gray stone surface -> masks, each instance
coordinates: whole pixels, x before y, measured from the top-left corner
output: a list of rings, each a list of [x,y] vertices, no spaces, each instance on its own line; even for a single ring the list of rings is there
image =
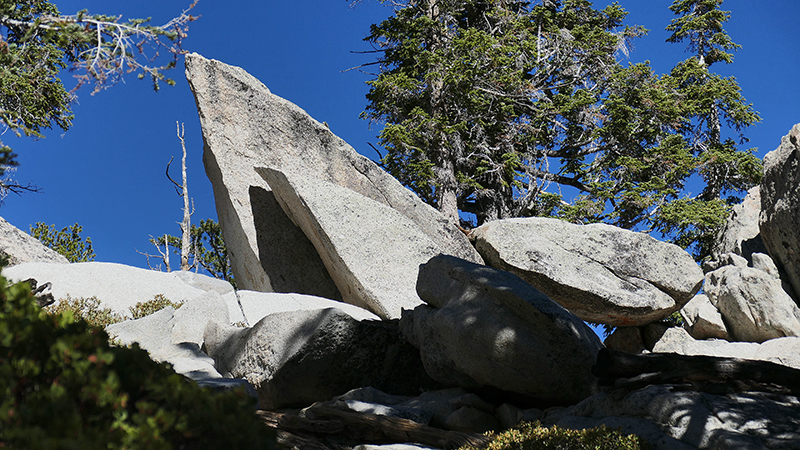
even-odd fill
[[[122,345],[129,345],[136,342],[149,353],[153,360],[170,363],[175,371],[194,380],[222,378],[215,368],[213,359],[200,350],[204,343],[204,331],[209,321],[225,323],[229,322],[227,309],[222,298],[217,292],[212,291],[203,296],[190,299],[176,310],[170,306],[137,320],[128,320],[107,326],[105,331]]]
[[[724,266],[706,275],[705,291],[711,302],[719,311],[726,325],[730,338],[737,341],[762,342],[769,339],[787,336],[800,336],[800,309],[790,296],[783,290],[780,280],[763,271],[748,267]]]
[[[469,393],[462,388],[443,389],[426,391],[416,397],[413,397],[396,404],[401,407],[424,411],[431,416],[428,424],[441,428],[446,428],[445,424],[448,417],[458,409],[464,406],[479,407],[485,407],[485,402],[473,394]]]
[[[470,433],[485,433],[489,431],[498,430],[500,427],[500,422],[492,415],[473,407],[463,406],[455,411],[446,419],[445,424],[448,429],[456,431],[460,431]]]
[[[764,176],[760,187],[761,195],[761,214],[759,219],[761,235],[769,254],[779,268],[783,270],[795,294],[800,296],[800,124],[796,124],[787,135],[782,138],[780,147],[764,156]]]
[[[749,190],[742,203],[733,207],[730,215],[725,225],[722,229],[712,250],[712,258],[717,259],[721,254],[732,253],[742,256],[750,262],[752,253],[766,253],[766,249],[760,235],[759,220],[761,209],[761,203],[760,186],[755,186]]]
[[[447,253],[479,262],[480,258],[462,233],[431,207],[425,204],[393,178],[295,105],[271,93],[265,85],[243,70],[193,53],[186,56],[186,75],[196,100],[205,142],[204,159],[207,174],[213,185],[217,212],[239,288],[259,291],[294,292],[339,299],[339,295],[312,245],[281,211],[269,186],[254,170],[257,165],[315,177],[348,188],[397,210],[416,223],[428,237]]]
[[[562,418],[553,424],[563,428],[579,430],[594,428],[604,425],[608,428],[617,429],[624,435],[635,435],[646,441],[650,445],[653,450],[696,450],[697,447],[687,444],[677,439],[662,432],[657,425],[649,421],[633,417],[615,417],[615,416],[600,418],[567,415]]]
[[[413,444],[395,444],[377,445],[364,444],[353,447],[353,450],[438,450],[436,448],[421,445]]]
[[[426,371],[438,382],[470,388],[490,386],[520,395],[555,403],[578,401],[591,393],[596,380],[589,371],[602,344],[594,332],[579,319],[513,274],[441,254],[420,267],[417,292],[427,304],[410,311],[404,311],[400,324],[403,336],[420,350]]]
[[[250,329],[221,329],[213,322],[207,327],[205,335],[205,348],[214,359],[218,370],[225,376],[247,379],[257,390],[262,409],[272,409],[285,406],[306,406],[317,401],[325,401],[358,387],[371,386],[391,394],[406,395],[435,385],[421,367],[418,351],[402,339],[395,324],[375,321],[357,321],[340,310],[331,308],[322,310],[296,311],[276,313],[265,317]]]
[[[378,316],[365,309],[346,303],[325,298],[301,294],[281,293],[270,293],[242,290],[230,294],[224,296],[228,309],[231,323],[242,323],[250,327],[266,316],[278,312],[337,308],[350,315],[357,320],[380,320]]]
[[[686,330],[678,327],[671,327],[664,334],[661,340],[653,347],[653,352],[666,353],[675,353],[685,355],[700,355],[747,359],[768,361],[794,368],[800,369],[800,337],[785,337],[771,339],[762,343],[746,342],[731,342],[717,339],[697,340],[690,336]]]
[[[368,310],[385,319],[399,318],[403,309],[412,309],[422,303],[414,289],[419,266],[441,252],[440,248],[422,232],[414,222],[391,208],[346,188],[331,183],[268,169],[259,170],[273,189],[279,202],[293,222],[300,227],[314,245],[342,295],[344,301]]]
[[[698,294],[681,309],[681,314],[684,319],[684,326],[695,339],[729,339],[727,328],[719,311],[711,302],[705,294]]]
[[[795,449],[800,439],[800,400],[796,397],[754,392],[719,395],[679,389],[670,385],[656,385],[629,392],[597,393],[562,413],[556,424],[572,427],[571,422],[582,417],[596,420],[577,428],[599,425],[598,420],[634,418],[651,422],[663,433],[695,448],[722,449]],[[682,448],[677,446],[671,447],[658,444],[657,448]]]
[[[130,317],[130,308],[138,303],[152,300],[158,293],[175,303],[184,302],[204,296],[209,292],[217,292],[228,284],[201,274],[174,272],[169,273],[143,269],[114,263],[88,262],[65,264],[31,262],[4,269],[3,274],[10,279],[20,281],[30,278],[34,278],[41,283],[52,282],[51,292],[57,301],[70,297],[74,299],[95,297],[101,302],[101,306],[112,309],[116,313]]]
[[[635,354],[642,353],[646,348],[642,336],[641,329],[638,327],[617,327],[604,341],[604,345],[608,348],[619,351]]]
[[[658,241],[648,235],[618,228],[605,224],[577,225],[556,219],[544,218],[520,218],[490,222],[472,231],[476,240],[476,247],[489,265],[514,273],[585,321],[621,326],[644,325],[667,316],[682,307],[700,289],[703,279],[702,271],[687,252],[674,245]]]
[[[55,251],[44,245],[37,239],[25,232],[15,227],[0,216],[0,255],[4,255],[8,257],[9,267],[28,262],[60,263],[65,264],[70,263],[67,259]]]

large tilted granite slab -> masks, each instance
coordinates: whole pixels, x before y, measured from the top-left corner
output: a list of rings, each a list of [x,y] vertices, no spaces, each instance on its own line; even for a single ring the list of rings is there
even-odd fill
[[[422,303],[415,290],[419,266],[441,252],[440,248],[422,232],[414,222],[395,210],[349,189],[327,182],[307,177],[282,173],[276,170],[259,168],[258,170],[272,187],[276,197],[286,213],[313,243],[342,295],[345,302],[367,309],[384,319],[400,318],[402,309],[412,309]]]
[[[337,299],[341,298],[312,245],[284,214],[276,202],[271,187],[255,172],[254,167],[265,167],[316,178],[345,187],[392,208],[418,225],[421,231],[446,253],[477,262],[482,261],[461,231],[370,160],[360,155],[349,145],[296,105],[271,93],[265,85],[242,69],[190,53],[186,58],[186,75],[196,100],[205,142],[204,159],[207,174],[213,186],[218,216],[239,288],[269,292],[294,292]]]
[[[760,187],[761,199],[760,230],[762,239],[770,255],[792,288],[795,301],[800,301],[800,124],[796,124],[787,135],[782,138],[780,147],[764,156],[764,176]]]
[[[478,250],[489,265],[514,273],[585,321],[621,326],[645,325],[667,316],[687,303],[701,287],[704,273],[688,253],[677,246],[657,240],[644,233],[639,233],[604,224],[578,225],[556,219],[544,218],[520,218],[490,222],[472,231]]]

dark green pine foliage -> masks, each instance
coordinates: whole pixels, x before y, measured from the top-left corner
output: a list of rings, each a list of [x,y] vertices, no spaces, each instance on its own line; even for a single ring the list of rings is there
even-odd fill
[[[687,49],[693,56],[677,65],[664,79],[680,95],[684,125],[680,130],[694,160],[693,168],[705,184],[703,190],[694,196],[685,196],[663,208],[655,218],[659,230],[675,237],[676,243],[683,246],[694,246],[696,257],[707,256],[719,230],[724,224],[731,205],[740,202],[742,192],[760,183],[762,175],[762,163],[754,154],[755,149],[740,150],[739,145],[749,142],[742,130],[760,121],[759,116],[741,94],[741,89],[734,77],[723,77],[709,70],[710,66],[718,62],[733,63],[733,56],[729,51],[740,48],[723,29],[723,25],[730,17],[730,12],[720,10],[723,0],[675,0],[669,8],[679,17],[672,20],[667,30],[673,32],[667,42],[687,42]]]
[[[96,255],[93,250],[91,238],[87,237],[85,240],[79,235],[83,231],[81,226],[77,223],[72,226],[65,227],[60,231],[56,231],[55,225],[48,226],[42,222],[37,222],[34,226],[30,226],[30,234],[41,242],[46,246],[54,250],[65,257],[70,263],[94,261]]]
[[[750,151],[739,151],[733,140],[714,139],[708,125],[713,111],[737,132],[759,119],[744,101],[734,80],[697,72],[697,57],[680,64],[669,74],[658,77],[647,63],[622,66],[618,60],[633,39],[646,33],[641,26],[622,26],[626,13],[617,3],[598,11],[586,0],[527,2],[502,0],[484,1],[449,1],[421,0],[403,2],[392,17],[373,27],[367,39],[379,52],[380,75],[369,83],[368,106],[362,117],[384,124],[379,140],[387,152],[381,162],[389,172],[456,223],[460,212],[474,213],[478,224],[490,220],[522,216],[553,216],[580,223],[604,222],[639,231],[663,233],[701,258],[726,215],[727,204],[759,180],[760,164]],[[720,36],[707,43],[704,52],[719,60]],[[697,177],[703,185],[701,195],[689,196],[686,184]]]
[[[0,0],[0,127],[10,130],[18,136],[42,137],[42,130],[56,126],[66,131],[72,124],[73,115],[70,109],[72,93],[67,91],[59,75],[64,68],[74,69],[76,88],[86,84],[94,84],[95,92],[114,84],[127,72],[139,72],[139,78],[149,77],[156,91],[161,81],[171,85],[175,82],[165,77],[163,71],[175,67],[178,56],[184,52],[179,45],[186,34],[186,24],[196,19],[185,12],[164,26],[151,26],[148,19],[133,19],[127,22],[120,22],[118,16],[92,15],[83,10],[72,16],[62,15],[56,6],[47,0],[28,0],[18,1]],[[7,167],[17,165],[12,149],[0,142],[0,177]],[[169,59],[164,65],[157,65],[151,55],[145,55],[145,47]]]

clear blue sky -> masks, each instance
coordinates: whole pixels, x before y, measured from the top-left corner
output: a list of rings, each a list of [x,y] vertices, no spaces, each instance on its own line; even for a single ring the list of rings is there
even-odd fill
[[[78,222],[84,227],[83,236],[91,236],[98,260],[146,267],[146,261],[136,250],[155,253],[148,241],[149,235],[178,234],[182,202],[163,173],[171,155],[179,161],[181,149],[175,133],[175,121],[185,122],[189,160],[189,187],[196,209],[193,221],[216,217],[212,191],[202,166],[202,136],[194,101],[181,67],[170,74],[178,83],[155,94],[148,83],[129,75],[124,83],[92,96],[89,90],[79,91],[73,127],[65,133],[58,129],[47,132],[45,140],[15,139],[7,133],[2,139],[19,153],[18,182],[37,184],[44,192],[36,194],[10,195],[0,207],[0,215],[23,231],[38,221],[62,227]],[[365,105],[367,75],[345,69],[370,61],[372,56],[350,52],[369,49],[362,41],[371,25],[391,15],[390,9],[373,0],[366,0],[351,9],[349,0],[295,0],[285,1],[201,0],[193,14],[203,16],[191,25],[185,49],[243,68],[266,84],[271,91],[299,105],[368,157],[377,158],[367,143],[375,143],[377,131],[358,117]],[[733,12],[726,28],[734,41],[743,46],[730,66],[714,65],[719,74],[736,76],[746,97],[764,120],[746,133],[760,156],[775,148],[794,123],[800,122],[800,51],[796,50],[800,39],[800,0],[726,0],[722,7]],[[667,44],[664,28],[674,16],[668,9],[670,0],[620,0],[629,13],[627,24],[640,24],[651,30],[650,35],[637,41],[631,62],[650,61],[658,73],[668,72],[677,62],[688,57],[682,44]],[[55,2],[65,15],[86,8],[91,12],[128,17],[151,17],[159,25],[180,13],[192,0],[65,0]],[[596,7],[604,7],[608,1],[594,1]]]

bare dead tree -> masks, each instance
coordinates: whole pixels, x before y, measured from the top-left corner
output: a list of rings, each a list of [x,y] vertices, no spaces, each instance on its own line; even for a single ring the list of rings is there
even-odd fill
[[[161,264],[153,267],[150,262],[150,258],[161,258],[167,273],[171,271],[169,255],[169,237],[166,233],[164,236],[164,248],[163,252],[159,246],[158,240],[151,235],[150,238],[150,242],[155,246],[159,253],[159,255],[153,255],[143,252],[136,250],[136,252],[146,257],[148,267],[152,270],[156,270],[161,271]]]
[[[168,164],[166,174],[168,178],[175,186],[177,194],[182,196],[184,204],[183,209],[183,219],[180,225],[182,234],[181,239],[181,264],[180,266],[182,271],[187,271],[191,269],[189,262],[191,251],[191,216],[194,212],[193,204],[190,208],[190,199],[188,191],[186,162],[187,156],[187,152],[184,139],[185,131],[183,125],[176,121],[177,135],[181,143],[182,149],[182,185],[173,180],[169,174],[169,166],[172,162],[172,158]]]

